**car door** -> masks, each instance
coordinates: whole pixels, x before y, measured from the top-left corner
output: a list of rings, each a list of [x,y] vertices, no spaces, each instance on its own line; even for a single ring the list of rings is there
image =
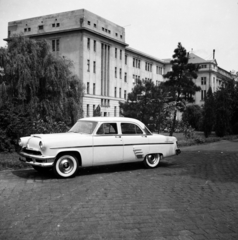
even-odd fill
[[[115,163],[119,163],[123,161],[123,145],[121,136],[118,133],[118,124],[116,123],[102,123],[93,137],[93,155],[94,161],[93,165],[110,164]]]
[[[121,127],[122,139],[124,147],[124,161],[127,162],[142,160],[143,160],[146,155],[147,155],[149,151],[149,147],[147,135],[144,133],[140,127],[133,123],[121,123],[120,126]]]

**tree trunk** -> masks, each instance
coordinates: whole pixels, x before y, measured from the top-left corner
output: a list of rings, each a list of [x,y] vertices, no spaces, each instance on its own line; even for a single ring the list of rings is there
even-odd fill
[[[170,136],[174,136],[173,135],[175,128],[176,120],[177,110],[175,110],[174,113],[172,124],[172,126],[170,130]]]

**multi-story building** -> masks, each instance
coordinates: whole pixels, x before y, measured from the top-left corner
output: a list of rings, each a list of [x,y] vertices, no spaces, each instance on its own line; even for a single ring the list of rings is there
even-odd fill
[[[100,105],[103,116],[119,116],[119,102],[124,101],[138,79],[152,79],[155,81],[164,81],[162,76],[164,67],[163,61],[147,55],[131,48],[125,42],[125,29],[115,24],[84,9],[79,10],[43,16],[11,22],[8,25],[8,39],[14,34],[22,34],[25,36],[36,39],[46,39],[49,43],[53,53],[72,60],[74,64],[73,73],[78,75],[85,85],[85,92],[83,100],[84,116],[92,116],[95,108]]]
[[[199,65],[199,67],[198,76],[196,80],[194,80],[196,85],[201,87],[201,91],[200,92],[196,92],[195,97],[195,104],[201,105],[204,104],[205,97],[208,90],[211,86],[212,92],[216,92],[226,81],[229,81],[233,79],[232,74],[229,72],[219,67],[215,58],[215,50],[213,50],[213,59],[211,60],[205,60],[201,58],[193,53],[189,53],[189,63],[193,63],[194,64]]]
[[[107,20],[84,9],[72,11],[54,14],[27,19],[10,22],[8,24],[8,39],[15,34],[22,34],[27,37],[35,39],[45,39],[49,42],[53,54],[70,59],[74,65],[72,72],[77,75],[84,82],[85,88],[85,93],[83,99],[84,116],[93,116],[93,112],[99,104],[103,116],[119,116],[119,102],[127,100],[127,95],[132,89],[138,80],[152,79],[157,84],[164,81],[163,74],[170,70],[171,66],[169,60],[162,60],[148,55],[132,48],[125,42],[125,29]],[[226,71],[218,67],[215,59],[208,61],[200,58],[194,54],[190,54],[191,62],[201,65],[198,78],[195,83],[202,87],[201,93],[196,93],[195,99],[197,104],[201,104],[204,99],[206,91],[210,85],[215,90],[221,84],[220,81],[225,74],[230,75]]]

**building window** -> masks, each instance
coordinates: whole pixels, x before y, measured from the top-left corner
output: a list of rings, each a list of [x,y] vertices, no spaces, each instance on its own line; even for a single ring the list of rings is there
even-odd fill
[[[151,72],[152,72],[152,64],[147,62],[146,62],[145,66],[145,70]]]
[[[204,101],[206,98],[206,90],[201,90],[201,101]]]
[[[207,68],[207,65],[205,64],[201,64],[200,66],[200,70],[202,68]]]
[[[88,38],[87,41],[87,48],[90,49],[90,38]]]
[[[43,25],[39,25],[38,28],[39,30],[43,30],[44,28],[44,26]]]
[[[156,66],[156,73],[162,75],[162,67],[158,66]]]
[[[119,98],[121,98],[121,88],[119,88]]]
[[[55,52],[55,51],[59,51],[59,46],[60,42],[59,39],[53,39],[52,42],[52,51]]]
[[[117,107],[115,105],[114,110],[114,114],[115,118],[117,116],[116,112],[117,114]]]
[[[115,67],[115,78],[117,78],[117,67]]]
[[[120,35],[121,40],[122,39],[122,35]]]
[[[95,95],[96,89],[96,85],[97,84],[93,83],[93,95]]]
[[[96,107],[97,106],[93,105],[93,117],[94,115],[94,114]]]
[[[89,86],[90,86],[88,81],[87,84],[87,94],[89,94]]]
[[[120,60],[122,60],[122,50],[120,50]]]
[[[140,60],[136,58],[133,58],[133,67],[138,68],[140,68]]]
[[[115,58],[117,58],[117,48],[115,48]]]
[[[90,23],[92,22],[88,21],[88,25],[92,24]]]
[[[87,60],[87,71],[90,72],[90,60]]]
[[[96,61],[94,61],[93,64],[93,73],[96,73]]]
[[[124,98],[126,101],[127,97],[127,93],[125,89],[124,91]]]
[[[96,40],[94,40],[94,50],[96,53]]]
[[[31,28],[28,28],[28,32],[31,31]]]
[[[24,28],[24,32],[27,32],[27,28]]]
[[[201,85],[206,85],[206,77],[201,77]]]
[[[89,104],[87,104],[87,117],[89,117]]]
[[[117,88],[115,86],[114,93],[114,97],[117,97]]]
[[[120,73],[119,71],[120,77],[121,80],[122,78],[122,69],[120,67]]]
[[[118,33],[115,33],[116,38],[118,35]]]
[[[52,27],[55,27],[55,23],[54,24],[53,22]]]
[[[127,73],[125,71],[124,78],[124,82],[127,82]]]
[[[57,22],[56,27],[59,27],[60,25],[60,23],[58,23]]]
[[[95,23],[94,25],[95,29],[97,26]]]
[[[127,55],[125,55],[125,65],[127,65]]]

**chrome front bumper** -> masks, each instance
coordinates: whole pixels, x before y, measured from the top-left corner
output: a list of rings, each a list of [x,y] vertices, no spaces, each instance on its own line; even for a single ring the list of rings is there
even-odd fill
[[[19,160],[27,164],[35,166],[44,167],[52,167],[54,163],[55,157],[47,156],[43,156],[33,155],[22,152],[19,152],[21,153],[17,153],[20,155]]]

